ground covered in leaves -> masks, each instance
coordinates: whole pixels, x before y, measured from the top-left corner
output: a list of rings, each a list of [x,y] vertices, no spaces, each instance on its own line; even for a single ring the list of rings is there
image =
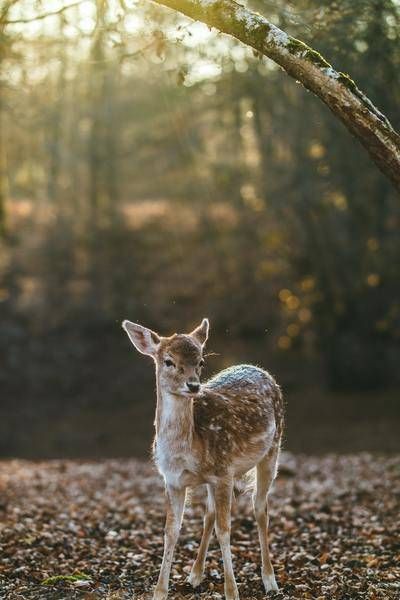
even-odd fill
[[[148,597],[155,583],[162,555],[162,533],[164,517],[164,500],[160,478],[149,464],[133,460],[113,460],[98,462],[61,461],[31,462],[17,460],[0,462],[0,598],[16,600],[118,600]],[[398,533],[400,500],[400,457],[378,457],[367,454],[343,456],[330,455],[320,458],[290,455],[283,453],[281,471],[270,497],[271,517],[271,546],[280,592],[267,595],[272,599],[359,599],[379,600],[400,599],[400,546]],[[196,593],[186,582],[201,533],[201,506],[194,503],[188,506],[172,572],[170,598],[183,599],[223,598],[223,573],[219,549],[214,539],[208,557],[206,578]],[[259,574],[259,550],[256,527],[252,516],[250,498],[244,496],[238,500],[234,509],[232,539],[235,569],[242,599],[265,597]]]

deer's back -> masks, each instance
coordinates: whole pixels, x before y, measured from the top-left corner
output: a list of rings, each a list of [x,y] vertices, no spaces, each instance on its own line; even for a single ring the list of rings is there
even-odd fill
[[[272,376],[266,371],[254,365],[242,364],[227,368],[215,375],[203,385],[205,390],[212,390],[230,396],[234,398],[238,397],[246,398],[247,396],[255,398],[259,396],[263,398],[272,394],[277,387],[276,383]]]
[[[241,461],[251,462],[266,453],[273,443],[279,443],[283,420],[282,397],[278,386],[271,375],[262,369],[251,365],[238,365],[224,370],[213,377],[202,387],[202,393],[194,400],[194,428],[205,449],[205,455],[212,469],[222,471],[230,464],[237,463],[237,472],[246,470],[247,464],[241,465]]]

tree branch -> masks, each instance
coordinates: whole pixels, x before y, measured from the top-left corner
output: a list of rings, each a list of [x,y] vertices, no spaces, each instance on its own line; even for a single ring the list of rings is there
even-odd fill
[[[328,106],[333,113],[363,145],[382,172],[392,181],[396,188],[400,189],[400,136],[393,128],[388,120],[346,74],[337,71],[317,52],[299,40],[292,37],[271,23],[264,17],[232,0],[153,0],[154,2],[172,9],[234,37],[280,65],[289,75],[315,94]]]
[[[2,25],[19,24],[25,24],[44,19],[50,16],[58,15],[64,12],[69,9],[77,6],[81,4],[85,0],[80,0],[64,6],[59,9],[49,12],[40,14],[34,17],[29,18],[25,19],[7,20],[3,21]]]

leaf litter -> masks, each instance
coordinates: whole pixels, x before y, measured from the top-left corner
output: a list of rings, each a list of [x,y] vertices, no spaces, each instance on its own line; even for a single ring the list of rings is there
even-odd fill
[[[148,599],[155,584],[162,557],[164,513],[164,495],[161,479],[149,463],[131,459],[98,461],[55,460],[39,462],[19,460],[0,461],[0,600],[105,600]],[[366,453],[354,455],[301,456],[283,453],[280,472],[270,496],[270,547],[280,591],[265,595],[260,576],[260,555],[257,531],[248,494],[241,496],[234,502],[232,528],[232,548],[235,571],[241,598],[288,600],[302,599],[319,600],[400,600],[400,456],[376,456]],[[171,573],[170,598],[181,600],[223,599],[223,570],[219,547],[214,536],[207,559],[206,578],[195,591],[186,581],[200,540],[202,523],[202,508],[194,496],[187,507]]]

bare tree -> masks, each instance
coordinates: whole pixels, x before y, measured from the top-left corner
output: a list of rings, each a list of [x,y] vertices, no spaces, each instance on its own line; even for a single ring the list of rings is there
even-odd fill
[[[25,24],[30,23],[36,21],[45,19],[50,16],[60,15],[71,8],[75,7],[81,4],[83,0],[79,0],[70,4],[64,6],[58,9],[51,11],[42,13],[29,18],[9,19],[7,18],[7,14],[12,5],[17,4],[18,0],[8,0],[5,4],[4,8],[0,13],[0,21],[3,25],[18,24]]]
[[[6,195],[5,191],[6,187],[6,165],[4,135],[4,129],[2,126],[4,97],[4,83],[0,81],[0,238],[6,233],[6,208],[5,203]],[[9,49],[10,41],[6,34],[5,29],[9,12],[18,0],[7,0],[0,6],[0,37],[1,41],[0,46],[0,69],[1,69],[3,61]]]
[[[393,128],[386,116],[381,113],[348,75],[335,69],[322,55],[301,41],[289,35],[259,14],[232,0],[153,0],[158,3],[182,13],[191,18],[202,22],[232,36],[278,64],[292,77],[318,96],[330,109],[333,113],[362,144],[380,169],[393,183],[400,190],[400,136]]]

